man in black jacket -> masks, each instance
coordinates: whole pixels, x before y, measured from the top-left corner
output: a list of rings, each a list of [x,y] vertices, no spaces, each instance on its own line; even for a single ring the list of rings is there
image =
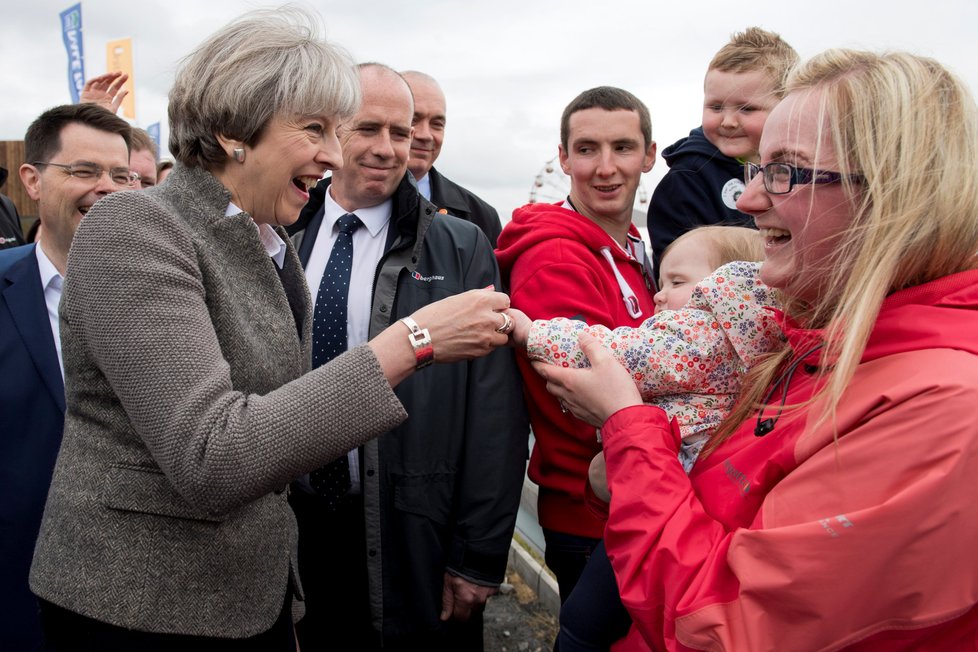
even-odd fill
[[[15,247],[25,243],[23,233],[21,228],[19,215],[13,203],[7,196],[0,194],[0,249]],[[0,167],[0,189],[3,188],[8,175],[7,168]]]
[[[300,575],[306,602],[306,616],[296,627],[302,649],[373,650],[482,650],[482,609],[503,578],[520,497],[527,450],[528,429],[518,374],[511,350],[499,349],[478,361],[429,367],[400,384],[395,391],[410,415],[405,424],[349,454],[347,489],[338,501],[311,476],[294,483],[290,499],[298,519]],[[347,347],[364,341],[398,319],[439,298],[499,283],[498,269],[489,243],[474,225],[441,213],[419,194],[406,168],[411,138],[412,101],[409,88],[394,70],[375,64],[360,66],[364,98],[359,113],[337,130],[343,149],[343,167],[311,190],[309,202],[292,231],[316,307],[314,321],[330,313],[323,296],[337,296],[330,256],[340,239],[338,224],[356,216],[352,239],[346,319]],[[417,347],[419,368],[428,364],[422,346]],[[404,335],[418,341],[406,325]]]
[[[427,74],[415,71],[406,71],[401,74],[409,85],[414,96],[413,134],[408,167],[418,184],[419,192],[440,210],[474,223],[481,228],[494,248],[501,229],[500,219],[495,209],[470,191],[444,177],[433,166],[439,155],[445,135],[446,119],[446,100],[438,82]]]

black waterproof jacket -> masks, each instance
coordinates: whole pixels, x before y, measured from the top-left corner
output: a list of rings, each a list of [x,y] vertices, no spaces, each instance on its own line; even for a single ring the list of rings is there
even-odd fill
[[[494,249],[502,227],[497,211],[491,206],[473,193],[443,176],[436,168],[431,168],[428,174],[431,187],[431,201],[439,211],[443,210],[450,214],[475,224],[485,233]]]
[[[754,227],[753,217],[736,210],[735,203],[745,188],[743,165],[735,159],[726,156],[705,138],[702,128],[698,127],[689,134],[664,150],[662,155],[670,169],[655,188],[649,207],[647,223],[652,244],[655,269],[657,274],[662,253],[670,243],[684,233],[698,226],[720,224]]]
[[[406,379],[395,390],[410,416],[400,427],[363,446],[362,479],[366,521],[368,578],[374,627],[386,638],[439,629],[444,571],[448,570],[475,583],[495,586],[503,580],[528,456],[528,425],[520,378],[511,349],[503,348],[472,362],[432,365]],[[434,301],[471,289],[501,285],[493,250],[483,233],[472,224],[442,213],[419,194],[409,172],[395,191],[386,249],[375,274],[370,331],[371,338],[395,321]],[[298,221],[289,229],[304,265],[307,261],[323,218],[323,199],[328,179],[314,188]]]
[[[21,228],[19,215],[12,201],[7,197],[0,193],[0,249],[16,247],[25,244],[25,240]],[[3,188],[8,172],[5,168],[0,167],[0,188]]]

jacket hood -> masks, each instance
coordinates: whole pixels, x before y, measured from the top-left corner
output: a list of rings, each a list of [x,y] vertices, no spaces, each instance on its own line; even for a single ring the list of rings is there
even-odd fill
[[[974,337],[978,329],[978,270],[969,270],[937,279],[933,281],[896,292],[885,299],[862,358],[867,361],[898,353],[935,348],[948,348],[978,354],[978,338]],[[793,349],[800,354],[810,353],[805,362],[817,364],[819,352],[809,353],[812,347],[822,340],[822,331],[801,328],[792,318],[781,315],[782,327]]]
[[[702,127],[697,127],[690,132],[689,136],[682,138],[663,150],[662,157],[671,168],[674,159],[688,155],[700,155],[709,157],[713,157],[720,153],[718,149],[705,137]]]
[[[563,207],[561,202],[553,204],[529,204],[515,210],[511,221],[503,230],[498,239],[496,254],[502,273],[507,276],[516,260],[529,249],[542,242],[557,239],[566,239],[581,242],[596,253],[612,244],[612,240],[608,234],[593,222],[575,211]],[[619,247],[610,247],[610,251],[614,258],[627,261],[629,256]],[[629,227],[629,234],[635,237],[641,237],[634,224]]]

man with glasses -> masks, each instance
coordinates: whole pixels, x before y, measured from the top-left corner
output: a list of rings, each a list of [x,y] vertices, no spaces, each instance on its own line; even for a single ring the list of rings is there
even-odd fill
[[[76,228],[94,203],[109,193],[133,187],[134,177],[129,166],[131,130],[125,121],[95,104],[58,106],[45,112],[29,126],[25,139],[25,163],[18,172],[30,197],[38,203],[38,214],[43,224],[38,243],[0,251],[0,461],[0,521],[5,525],[0,544],[0,650],[38,650],[41,645],[37,603],[28,586],[28,572],[45,500],[62,434],[65,405],[58,316],[58,308],[69,250]]]

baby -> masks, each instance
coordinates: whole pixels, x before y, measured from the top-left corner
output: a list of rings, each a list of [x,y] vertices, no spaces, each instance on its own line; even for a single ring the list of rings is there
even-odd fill
[[[597,338],[629,370],[645,402],[659,406],[678,422],[682,437],[679,459],[688,473],[705,443],[733,406],[746,370],[762,355],[773,349],[781,340],[781,332],[768,308],[779,305],[772,291],[758,280],[759,262],[763,255],[762,242],[756,231],[743,227],[706,226],[684,233],[665,250],[660,267],[659,291],[655,296],[655,314],[636,328],[613,329],[562,318],[533,322],[526,337],[528,355],[533,359],[566,366],[590,366],[577,341],[582,330]],[[574,590],[561,608],[558,648],[570,650],[605,649],[626,633],[630,620],[618,596],[617,585],[602,543],[597,546]],[[590,464],[589,483],[594,495],[606,503],[610,501],[603,455],[599,453]],[[519,343],[522,329],[518,326],[513,338]]]
[[[688,232],[672,243],[664,253],[660,271],[660,291],[655,295],[656,313],[637,328],[610,329],[564,318],[533,322],[526,343],[530,358],[564,366],[583,367],[590,366],[578,344],[579,333],[586,331],[601,341],[631,373],[645,401],[664,409],[670,417],[677,418],[684,442],[679,457],[688,472],[709,436],[731,409],[744,374],[759,356],[771,350],[781,340],[780,330],[767,307],[779,307],[773,292],[757,279],[758,262],[763,257],[761,241],[756,231],[742,227],[706,226]]]

